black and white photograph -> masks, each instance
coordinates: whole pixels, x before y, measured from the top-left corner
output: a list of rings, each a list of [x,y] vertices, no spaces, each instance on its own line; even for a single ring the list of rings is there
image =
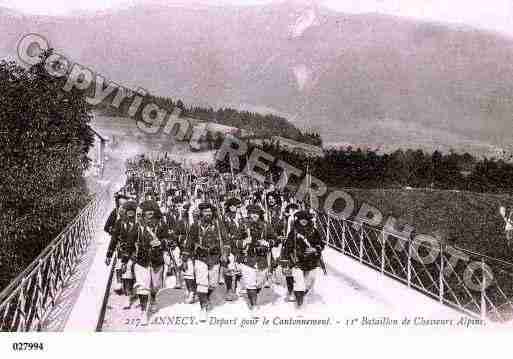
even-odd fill
[[[427,331],[457,337],[471,333],[507,333],[513,326],[513,2],[461,0],[260,0],[96,0],[72,2],[63,0],[0,0],[0,338],[12,335],[49,335],[36,340],[6,340],[7,353],[50,351],[51,333],[76,334],[88,340],[122,334],[126,344],[164,333],[170,344],[181,335],[221,338],[211,350],[231,356],[237,336],[293,335],[298,343],[320,333],[382,333]]]

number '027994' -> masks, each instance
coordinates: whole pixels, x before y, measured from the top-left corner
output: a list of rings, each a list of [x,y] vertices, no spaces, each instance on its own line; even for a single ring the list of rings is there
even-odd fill
[[[12,345],[12,349],[15,351],[43,351],[44,349],[44,344],[41,342],[14,342]]]

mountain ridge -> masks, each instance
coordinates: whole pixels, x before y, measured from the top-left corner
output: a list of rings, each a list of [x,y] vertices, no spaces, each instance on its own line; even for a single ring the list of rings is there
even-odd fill
[[[271,108],[290,117],[298,127],[320,127],[326,142],[350,142],[348,128],[358,128],[358,121],[363,118],[375,123],[384,118],[416,124],[425,131],[448,131],[455,136],[496,146],[508,141],[513,134],[510,115],[513,111],[513,86],[506,81],[513,76],[513,40],[509,36],[453,24],[443,24],[378,14],[343,14],[315,5],[315,17],[301,12],[304,8],[286,2],[252,7],[205,7],[201,9],[163,7],[155,4],[141,5],[105,13],[85,21],[79,17],[23,17],[24,21],[7,16],[0,9],[0,27],[8,40],[0,48],[3,53],[12,53],[17,39],[27,32],[42,32],[55,48],[112,79],[132,87],[143,87],[155,94],[183,99],[187,103],[209,106],[225,103],[238,104],[243,107]],[[382,141],[378,134],[370,131],[366,142],[375,143]],[[306,20],[295,33],[291,31],[302,15]],[[451,146],[440,137],[441,146]],[[424,141],[420,131],[418,142]],[[359,133],[358,140],[367,134]]]

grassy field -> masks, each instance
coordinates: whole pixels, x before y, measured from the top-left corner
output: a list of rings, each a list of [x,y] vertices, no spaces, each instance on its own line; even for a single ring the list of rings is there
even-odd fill
[[[504,222],[499,212],[499,206],[511,207],[513,198],[509,195],[495,195],[453,191],[389,189],[385,190],[351,189],[342,189],[351,195],[355,202],[354,216],[364,202],[380,210],[384,217],[381,227],[389,216],[395,217],[401,225],[408,224],[415,228],[415,233],[430,235],[441,238],[449,245],[486,255],[503,261],[484,258],[492,276],[486,290],[486,301],[482,301],[480,286],[483,276],[479,262],[483,256],[465,252],[469,257],[451,267],[450,271],[444,273],[444,292],[440,291],[440,258],[444,258],[444,266],[448,266],[449,259],[452,255],[448,249],[444,250],[443,257],[438,257],[434,262],[422,263],[412,259],[412,288],[422,291],[428,291],[436,300],[442,294],[445,302],[479,315],[482,309],[482,303],[486,303],[486,316],[493,321],[513,320],[513,265],[501,261],[513,263],[513,248],[508,248],[504,231]],[[397,240],[391,235],[385,248],[385,257],[389,259],[384,263],[384,271],[405,281],[407,277],[406,265],[408,251],[393,251]],[[378,231],[368,231],[362,246],[367,249],[362,253],[364,262],[379,270],[381,266],[381,239]],[[358,243],[345,246],[346,253],[359,257]],[[477,270],[466,272],[470,262],[478,262]],[[477,289],[469,287],[468,279],[477,284]],[[472,278],[465,279],[465,273],[470,274]],[[351,228],[353,238],[357,231]]]
[[[343,189],[355,199],[355,208],[359,209],[364,202],[376,207],[381,211],[385,219],[389,216],[393,216],[403,223],[407,223],[415,228],[417,233],[432,235],[437,234],[452,245],[508,261],[513,262],[513,250],[507,247],[504,230],[504,222],[499,213],[499,206],[504,206],[508,209],[513,206],[513,196],[509,195],[482,194],[478,193],[450,191],[389,189],[381,190],[355,189]]]

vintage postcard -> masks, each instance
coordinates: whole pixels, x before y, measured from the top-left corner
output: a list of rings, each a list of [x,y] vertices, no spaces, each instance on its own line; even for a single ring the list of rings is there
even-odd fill
[[[182,344],[185,353],[196,345],[220,354],[236,355],[237,336],[248,336],[255,354],[267,348],[265,338],[279,335],[283,343],[306,340],[322,336],[334,346],[340,338],[360,337],[363,349],[377,333],[434,333],[446,340],[472,334],[502,336],[513,329],[513,2],[501,0],[483,2],[455,0],[276,1],[92,0],[88,2],[0,0],[0,244],[0,345],[9,358],[25,352],[55,353],[56,347],[81,343],[79,351],[104,352],[104,338],[117,338],[130,357],[130,346],[157,337],[180,349],[178,338],[217,338],[212,347],[196,340]]]

